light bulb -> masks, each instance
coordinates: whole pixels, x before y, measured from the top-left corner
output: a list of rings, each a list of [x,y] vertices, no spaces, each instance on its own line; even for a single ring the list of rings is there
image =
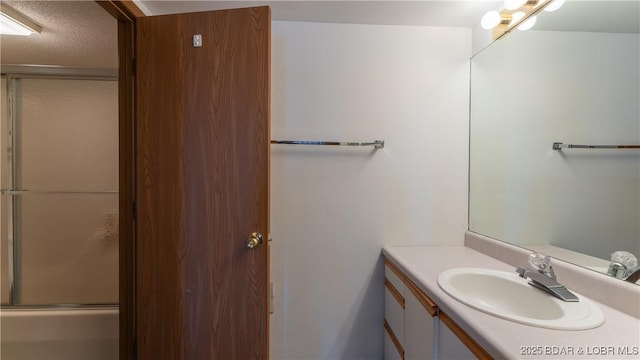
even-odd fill
[[[537,18],[538,17],[534,16],[532,17],[531,17],[524,22],[518,26],[518,29],[522,31],[525,31],[530,29],[535,25]]]
[[[512,18],[510,24],[511,25],[515,24],[516,23],[520,20],[525,16],[525,13],[523,12],[516,12],[512,14]]]
[[[514,10],[520,7],[526,3],[528,1],[526,0],[504,0],[504,7],[509,10]]]
[[[484,14],[481,20],[481,27],[487,30],[493,29],[495,27],[502,21],[501,17],[498,11],[493,10]]]
[[[551,12],[552,12],[562,7],[566,0],[552,0],[551,3],[544,8],[544,11]]]
[[[14,35],[27,36],[31,35],[32,31],[13,19],[13,18],[9,17],[4,14],[0,14],[0,34],[7,35]]]

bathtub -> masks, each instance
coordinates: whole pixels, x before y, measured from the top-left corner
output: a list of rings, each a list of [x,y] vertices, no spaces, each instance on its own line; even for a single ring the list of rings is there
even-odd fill
[[[1,309],[0,314],[0,356],[1,360],[36,359],[60,359],[69,360],[76,359],[89,360],[118,359],[118,336],[119,332],[117,307],[106,307],[104,308],[76,309]]]

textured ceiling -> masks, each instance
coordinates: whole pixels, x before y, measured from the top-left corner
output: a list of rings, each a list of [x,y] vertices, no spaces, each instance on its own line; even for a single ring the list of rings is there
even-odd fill
[[[117,68],[118,64],[117,43],[117,21],[103,9],[93,1],[22,1],[2,0],[2,2],[29,17],[44,28],[42,33],[26,37],[5,35],[0,35],[0,60],[3,65],[14,64],[60,65],[62,66],[92,68]]]

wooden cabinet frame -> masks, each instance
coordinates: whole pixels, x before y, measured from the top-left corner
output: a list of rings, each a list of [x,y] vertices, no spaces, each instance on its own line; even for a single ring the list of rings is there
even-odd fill
[[[401,279],[405,285],[424,307],[432,317],[439,317],[440,321],[445,324],[472,353],[477,359],[484,360],[494,359],[486,350],[485,350],[469,335],[448,315],[444,312],[440,310],[436,303],[430,298],[412,281],[393,263],[388,259],[384,257],[384,262],[387,267],[393,271],[395,275]],[[385,329],[392,334],[392,332],[385,319]],[[385,286],[388,287],[387,282],[393,289],[393,286],[385,277]],[[399,347],[399,342],[396,344],[397,339],[395,339],[394,344]],[[402,303],[404,308],[404,297]],[[403,350],[401,353],[404,359]],[[392,294],[394,292],[389,288]],[[403,348],[400,345],[399,349]]]

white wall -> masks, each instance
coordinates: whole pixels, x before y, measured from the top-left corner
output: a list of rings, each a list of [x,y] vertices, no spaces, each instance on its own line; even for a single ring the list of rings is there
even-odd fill
[[[552,150],[552,142],[579,144],[640,144],[640,34],[529,31],[514,33],[493,44],[473,59],[470,228],[475,232],[522,245],[553,245],[607,259],[612,251],[624,249],[640,256],[640,154],[635,150]]]
[[[493,31],[482,28],[480,24],[477,24],[472,30],[472,56],[480,52],[485,48],[490,45],[494,42],[493,37]],[[502,8],[496,10],[500,11]],[[502,3],[498,6],[501,7]]]
[[[271,277],[275,285],[275,312],[271,317],[271,358],[276,359],[372,359],[383,357],[383,269],[380,254],[383,245],[461,245],[467,225],[467,179],[469,64],[471,34],[470,29],[285,22],[273,22],[272,34],[272,139],[369,141],[380,138],[386,141],[385,149],[316,147],[272,145],[271,184]]]

